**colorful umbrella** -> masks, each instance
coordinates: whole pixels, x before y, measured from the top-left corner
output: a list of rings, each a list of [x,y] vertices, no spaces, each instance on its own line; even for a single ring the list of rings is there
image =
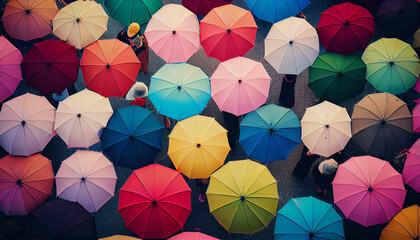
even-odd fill
[[[84,50],[80,65],[86,86],[90,89],[106,97],[117,96],[123,98],[134,83],[140,70],[141,64],[130,45],[128,45],[116,39],[109,39],[107,40],[100,40],[90,45]]]
[[[182,5],[187,8],[191,11],[198,15],[204,15],[208,14],[208,12],[214,8],[225,5],[229,4],[233,1],[231,0],[182,0]]]
[[[374,35],[375,33],[375,24],[374,19],[367,9],[348,2],[332,6],[321,14],[321,18],[318,24],[317,29],[320,41],[327,51],[339,53],[345,55],[365,49]]]
[[[148,96],[160,114],[170,117],[179,121],[201,113],[206,106],[211,96],[210,84],[208,76],[199,68],[186,63],[177,63],[173,64],[166,64],[152,76]]]
[[[393,218],[390,222],[382,231],[381,235],[380,240],[408,240],[419,239],[420,235],[419,218],[420,220],[420,210],[417,205],[413,205],[404,209],[395,216]]]
[[[74,47],[62,41],[55,39],[49,39],[44,41],[34,44],[30,49],[24,58],[22,64],[22,68],[24,79],[26,84],[37,91],[44,96],[56,93],[61,93],[72,84],[77,81],[79,66],[79,57]]]
[[[230,149],[227,137],[227,131],[213,118],[198,115],[184,120],[177,123],[169,136],[169,142],[168,155],[178,171],[182,173],[191,179],[206,179],[217,169],[224,164],[224,162],[230,150]]]
[[[139,240],[139,238],[132,237],[128,236],[120,235],[116,235],[112,236],[104,238],[100,238],[99,240]]]
[[[413,123],[413,132],[415,133],[419,133],[420,131],[420,105],[418,102],[417,104],[412,111]]]
[[[226,230],[231,233],[240,233],[251,234],[266,227],[275,215],[277,209],[278,199],[277,182],[265,166],[250,160],[242,160],[238,161],[231,161],[215,172],[211,175],[207,193],[210,211],[213,215]]]
[[[398,98],[388,93],[378,93],[376,94],[370,94],[366,96],[355,105],[352,116],[352,131],[354,141],[361,146],[364,151],[368,154],[376,157],[385,158],[393,157],[397,153],[406,147],[411,138],[412,128],[412,117],[405,103]]]
[[[104,4],[108,10],[111,16],[117,20],[120,21],[126,25],[130,25],[133,21],[141,25],[147,23],[150,19],[153,14],[160,9],[163,5],[161,0],[134,0],[136,1],[130,0],[105,0]]]
[[[3,104],[0,114],[0,144],[10,155],[29,156],[35,153],[42,151],[54,135],[53,134],[53,129],[55,117],[55,109],[48,101],[45,97],[38,96],[28,93],[12,99]]]
[[[366,227],[374,225],[388,222],[396,213],[402,209],[406,193],[401,175],[387,162],[380,159],[369,156],[361,156],[359,157],[353,157],[339,166],[333,182],[333,186],[334,202],[340,209],[347,218],[361,224]]]
[[[410,148],[407,152],[403,173],[402,174],[404,182],[411,187],[417,191],[420,192],[420,176],[419,178],[420,172],[420,142],[418,139]]]
[[[6,6],[2,18],[4,28],[11,38],[27,41],[43,37],[51,33],[51,22],[58,10],[57,6],[54,0],[10,0]]]
[[[392,39],[382,38],[368,46],[362,56],[362,59],[365,63],[367,68],[366,79],[379,91],[384,92],[388,92],[393,94],[397,94],[405,92],[416,84],[419,76],[419,59],[416,53],[410,45],[398,39],[394,38]]]
[[[43,205],[35,210],[27,221],[23,232],[29,237],[37,237],[37,239],[73,239],[94,240],[98,240],[94,219],[80,204],[60,199],[55,199]]]
[[[113,114],[102,134],[101,141],[102,149],[115,165],[137,169],[153,163],[154,159],[161,150],[162,144],[163,127],[151,111],[136,105],[120,109]]]
[[[54,181],[54,175],[50,160],[44,157],[40,154],[36,154],[29,157],[18,157],[6,156],[0,159],[0,210],[7,215],[27,215],[44,202],[51,193],[52,188]]]
[[[234,114],[238,116],[255,110],[266,102],[269,92],[271,78],[270,77],[261,63],[247,58],[237,57],[221,63],[220,64],[211,77],[211,81],[212,97],[221,111],[225,111]]]
[[[108,17],[101,5],[93,1],[75,1],[61,9],[53,19],[53,32],[56,36],[79,49],[81,49],[98,40],[107,29]]]
[[[213,57],[221,61],[225,61],[234,57],[243,56],[252,48],[253,48],[258,27],[257,26],[251,12],[231,4],[230,4],[215,8],[208,13],[200,22],[200,38],[201,44],[208,57]]]
[[[296,239],[314,239],[337,240],[344,240],[344,230],[342,217],[336,212],[331,204],[325,202],[312,197],[303,197],[299,198],[293,198],[286,203],[277,213],[275,231],[275,240]]]
[[[352,136],[351,129],[351,121],[346,109],[326,101],[311,107],[307,108],[301,121],[302,133],[302,140],[304,144],[309,150],[311,153],[323,156],[328,157],[342,150]]]
[[[57,196],[63,199],[77,202],[83,206],[88,212],[97,212],[110,198],[114,196],[114,191],[117,179],[117,177],[112,163],[100,152],[82,150],[78,150],[68,158],[63,161],[56,175]]]
[[[351,55],[344,56],[337,53],[326,52],[318,57],[310,68],[309,71],[309,80],[308,85],[319,99],[326,100],[334,102],[338,102],[351,99],[363,92],[366,81],[365,79],[366,67],[365,63],[357,56]]]
[[[8,41],[4,36],[0,36],[0,102],[2,102],[13,94],[18,86],[22,78],[21,66],[20,65],[23,59],[21,52]]]
[[[70,148],[77,147],[87,148],[98,142],[103,129],[106,125],[113,112],[111,105],[108,99],[103,97],[98,94],[87,89],[72,95],[60,102],[57,109],[54,130]]]
[[[311,26],[305,19],[293,17],[290,17],[274,24],[271,28],[265,40],[265,58],[270,65],[280,74],[290,74],[299,75],[304,70],[313,64],[319,53],[319,42],[318,35],[314,27]]]
[[[266,1],[252,0],[245,0],[252,13],[258,18],[272,23],[275,23],[279,21],[298,14],[311,3],[311,0],[270,0]]]
[[[300,121],[292,110],[272,104],[261,107],[245,116],[240,124],[240,134],[239,141],[247,154],[250,158],[255,159],[264,163],[277,160],[286,160],[288,156],[301,141]]]
[[[181,230],[191,211],[191,190],[180,173],[166,167],[156,164],[154,164],[143,168],[135,170],[122,187],[119,192],[119,206],[118,210],[122,216],[128,229],[134,232],[142,238],[153,239],[160,238],[158,239],[166,238],[180,230]]]
[[[168,239],[169,240],[220,240],[218,239],[205,234],[198,232],[184,232],[182,233],[181,233]]]
[[[185,62],[199,49],[200,42],[199,33],[199,23],[196,15],[181,5],[175,4],[168,4],[163,7],[153,15],[144,33],[147,38],[150,48],[160,57],[168,63]]]

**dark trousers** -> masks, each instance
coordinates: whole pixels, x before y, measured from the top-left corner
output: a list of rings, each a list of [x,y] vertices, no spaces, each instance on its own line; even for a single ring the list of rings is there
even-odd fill
[[[225,126],[228,131],[227,136],[228,134],[228,139],[231,149],[233,149],[236,147],[236,143],[239,138],[239,117],[233,114],[226,112],[222,111],[224,123],[225,123]]]
[[[282,83],[281,88],[279,99],[279,104],[284,107],[288,108],[292,108],[294,106],[295,102],[295,91],[296,75],[284,75]]]
[[[300,179],[304,179],[308,174],[312,165],[319,157],[319,155],[317,155],[307,156],[307,152],[310,150],[305,146],[302,151],[301,156],[293,171],[293,175],[297,178]]]

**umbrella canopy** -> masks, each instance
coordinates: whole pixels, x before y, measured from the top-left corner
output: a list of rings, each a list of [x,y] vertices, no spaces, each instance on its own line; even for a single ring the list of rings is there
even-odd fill
[[[77,202],[83,206],[88,212],[97,212],[110,198],[114,196],[114,191],[117,179],[117,177],[112,163],[100,152],[82,150],[78,150],[68,158],[63,161],[56,175],[57,196],[63,199]]]
[[[381,3],[378,7],[376,15],[375,20],[381,32],[384,37],[394,37],[398,38],[403,39],[410,37],[420,26],[420,11],[419,2],[415,0],[386,0]]]
[[[406,193],[401,175],[387,162],[380,159],[369,156],[361,156],[359,157],[353,157],[342,164],[338,168],[336,175],[332,184],[333,186],[334,202],[340,209],[347,218],[361,224],[366,227],[374,225],[388,222],[396,213],[402,209]]]
[[[106,40],[100,40],[92,44],[85,49],[80,64],[86,87],[106,97],[116,96],[119,97],[124,97],[125,95],[135,82],[141,66],[140,62],[138,59],[131,46],[116,39],[108,39]]]
[[[156,164],[154,164],[143,168],[135,170],[122,187],[119,192],[119,206],[118,210],[122,216],[128,229],[134,232],[142,238],[153,239],[160,238],[158,239],[166,238],[180,230],[181,230],[191,211],[191,190],[180,173],[166,167]]]
[[[205,234],[198,232],[184,232],[167,239],[170,240],[220,240],[218,239]]]
[[[23,59],[21,52],[8,41],[4,36],[0,36],[0,102],[2,102],[13,94],[18,86],[22,78],[21,66],[20,65]]]
[[[153,14],[160,9],[163,5],[161,0],[105,0],[104,4],[112,17],[128,26],[133,22],[135,22],[141,25],[147,23],[150,19]]]
[[[198,115],[178,122],[169,136],[169,143],[168,154],[177,170],[191,179],[206,179],[217,169],[224,164],[224,162],[230,150],[227,135],[227,131],[213,118]]]
[[[406,104],[398,98],[388,93],[378,93],[376,94],[370,94],[366,96],[355,105],[352,116],[352,131],[354,141],[368,154],[376,157],[385,158],[393,157],[397,153],[406,147],[411,138],[412,128],[412,118]]]
[[[58,10],[55,0],[10,0],[6,6],[2,17],[3,27],[11,38],[27,41],[34,39],[41,38],[51,33],[51,22]]]
[[[210,178],[210,183],[206,192],[208,199],[210,211],[213,215],[226,230],[231,233],[240,233],[251,234],[266,227],[275,215],[277,209],[278,199],[277,182],[265,166],[250,160],[242,160],[238,161],[231,161],[212,174]]]
[[[413,205],[404,209],[395,216],[393,218],[390,222],[382,231],[381,235],[380,240],[393,240],[397,239],[402,240],[407,240],[418,239],[420,236],[419,220],[420,218],[420,209],[417,205]]]
[[[120,109],[113,114],[102,134],[101,141],[102,149],[115,165],[137,169],[153,163],[154,159],[161,150],[162,144],[163,127],[159,121],[156,118],[152,111],[146,109],[136,105]]]
[[[211,77],[211,81],[212,97],[221,111],[225,111],[234,114],[238,116],[255,110],[266,102],[269,92],[271,78],[270,77],[261,63],[244,57],[237,57],[221,63],[219,65]]]
[[[42,151],[54,135],[53,134],[53,129],[55,118],[55,108],[50,104],[46,98],[28,93],[12,99],[4,103],[0,112],[0,144],[10,155],[29,156],[35,153]]]
[[[51,163],[52,162],[40,154],[36,154],[29,157],[20,157],[6,156],[0,159],[0,210],[7,215],[27,215],[44,202],[51,193],[52,188],[54,181],[54,175]]]
[[[25,56],[22,63],[22,70],[26,85],[34,89],[44,96],[56,93],[61,93],[72,84],[77,81],[79,66],[79,57],[74,47],[62,41],[55,39],[49,39],[33,45]]]
[[[405,183],[417,191],[420,192],[420,159],[420,142],[418,139],[410,148],[407,152],[403,173],[402,174],[404,182]]]
[[[293,17],[290,17],[274,24],[271,28],[265,40],[265,58],[270,65],[280,74],[290,74],[299,75],[304,70],[313,64],[319,53],[319,42],[318,35],[315,28],[310,25],[305,19]]]
[[[200,22],[200,38],[201,44],[208,57],[213,57],[221,61],[225,61],[234,57],[243,56],[252,48],[253,48],[258,27],[257,26],[251,12],[237,6],[230,4],[222,6],[212,9]]]
[[[365,49],[374,35],[375,33],[375,26],[374,19],[367,9],[351,3],[349,2],[344,3],[332,6],[321,14],[321,18],[318,24],[317,29],[321,43],[328,52],[334,52],[346,55],[355,52]]]
[[[271,0],[267,1],[251,0],[245,0],[252,13],[258,18],[269,22],[274,23],[292,16],[296,16],[298,14],[312,2],[309,0]]]
[[[337,240],[344,240],[344,230],[342,217],[336,212],[331,204],[325,202],[312,197],[303,197],[299,198],[293,198],[286,203],[277,213],[275,231],[275,240],[298,239],[314,239]]]
[[[111,105],[108,99],[103,97],[98,94],[87,89],[72,95],[60,102],[57,109],[54,130],[70,148],[79,147],[87,148],[98,142],[103,129],[106,125],[113,112]]]
[[[112,236],[104,238],[100,238],[99,240],[139,240],[139,238],[132,237],[128,236],[120,235],[116,235]]]
[[[24,230],[27,235],[33,237],[38,237],[38,239],[49,240],[59,239],[90,240],[94,240],[98,239],[94,219],[80,204],[60,199],[55,199],[43,205],[35,210],[27,221]]]
[[[233,1],[231,0],[182,0],[182,5],[187,8],[191,11],[198,15],[204,15],[208,14],[208,12],[214,8],[225,5],[229,4]]]
[[[352,136],[351,129],[351,121],[346,109],[326,101],[306,109],[305,113],[301,121],[302,133],[302,140],[304,144],[312,154],[322,155],[320,156],[328,157],[342,150]]]
[[[412,45],[413,49],[418,53],[416,54],[420,54],[420,28],[415,32],[413,41]]]
[[[107,29],[108,17],[101,5],[93,1],[75,1],[62,8],[53,19],[53,34],[72,45],[77,49],[81,49],[98,40]]]
[[[179,121],[201,113],[206,106],[211,96],[210,84],[208,76],[199,68],[186,63],[178,63],[174,64],[166,64],[152,76],[148,96],[160,114],[170,117]]]
[[[365,79],[366,69],[366,65],[359,57],[352,55],[343,56],[342,54],[326,52],[318,57],[310,68],[309,71],[309,80],[308,85],[319,99],[326,100],[334,102],[338,102],[351,99],[363,92],[366,81]]]
[[[288,156],[301,141],[301,137],[300,122],[296,115],[292,110],[272,104],[261,107],[245,116],[240,124],[240,134],[239,141],[250,159],[255,159],[264,163],[279,160],[286,160]]]
[[[196,15],[181,5],[175,4],[168,4],[163,7],[153,15],[144,33],[147,38],[150,48],[160,57],[168,63],[185,62],[199,49],[200,42],[199,33],[199,23]]]
[[[387,92],[394,94],[399,94],[405,92],[416,84],[419,76],[419,59],[416,53],[410,45],[398,39],[394,38],[392,39],[382,38],[368,46],[362,55],[362,59],[365,63],[367,68],[366,78],[378,91]]]
[[[413,123],[413,132],[415,133],[419,133],[420,131],[420,105],[418,102],[417,104],[412,111]]]

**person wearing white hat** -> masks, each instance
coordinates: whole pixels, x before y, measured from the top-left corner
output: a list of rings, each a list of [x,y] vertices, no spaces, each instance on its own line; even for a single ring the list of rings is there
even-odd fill
[[[127,93],[125,98],[130,101],[131,101],[132,105],[137,105],[145,108],[146,98],[148,94],[148,87],[142,82],[136,82],[130,89]]]
[[[318,186],[318,193],[322,193],[325,197],[330,187],[331,189],[333,179],[334,179],[338,166],[338,164],[335,160],[331,158],[323,161],[315,165],[312,172],[315,178],[317,186]]]

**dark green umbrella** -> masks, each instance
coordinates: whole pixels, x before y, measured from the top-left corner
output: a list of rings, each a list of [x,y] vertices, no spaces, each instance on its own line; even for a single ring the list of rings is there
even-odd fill
[[[153,14],[160,9],[163,5],[161,0],[105,0],[104,3],[108,10],[110,15],[117,20],[129,26],[133,21],[141,25],[147,23],[150,19]]]
[[[354,98],[357,95],[363,92],[364,86],[366,82],[365,78],[366,66],[364,62],[359,57],[352,55],[345,56],[337,53],[328,52],[319,56],[315,61],[312,67],[310,67],[309,78],[309,86],[319,99],[335,102],[339,102],[345,100]]]

